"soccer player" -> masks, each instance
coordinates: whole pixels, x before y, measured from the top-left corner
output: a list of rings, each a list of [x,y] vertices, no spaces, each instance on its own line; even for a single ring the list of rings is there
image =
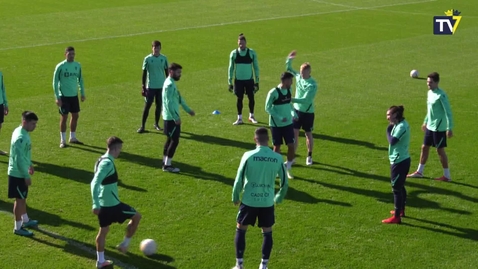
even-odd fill
[[[421,129],[425,132],[423,144],[421,148],[420,160],[417,171],[409,175],[410,178],[422,178],[423,176],[424,168],[428,158],[430,146],[435,147],[439,156],[443,168],[444,174],[443,176],[435,179],[441,181],[451,181],[451,177],[448,164],[448,158],[445,149],[447,146],[447,138],[452,138],[453,120],[451,109],[447,94],[443,90],[439,88],[438,84],[440,80],[439,74],[435,71],[427,76],[428,93],[427,98],[427,112]]]
[[[162,114],[164,122],[164,133],[168,136],[164,146],[163,155],[163,165],[162,170],[169,172],[178,173],[180,170],[172,165],[172,159],[176,151],[179,141],[182,122],[179,113],[179,108],[180,104],[182,107],[189,115],[194,116],[195,112],[190,108],[189,108],[185,101],[181,96],[177,88],[176,83],[180,79],[182,72],[182,66],[176,63],[171,63],[168,69],[168,76],[165,81],[163,87],[162,99],[163,105]]]
[[[306,160],[306,165],[313,165],[312,156],[313,146],[314,144],[312,131],[313,129],[315,113],[314,112],[314,100],[318,89],[318,85],[315,79],[310,75],[311,71],[311,65],[307,62],[302,64],[300,68],[300,74],[292,68],[292,61],[296,55],[296,51],[292,51],[288,56],[286,63],[286,70],[292,73],[296,79],[296,87],[295,98],[300,99],[305,99],[305,102],[298,103],[294,103],[294,107],[298,115],[298,120],[294,122],[294,131],[295,141],[294,150],[297,151],[298,145],[299,132],[301,128],[304,130],[306,137],[306,142],[308,154]]]
[[[238,118],[232,125],[238,125],[243,124],[242,114],[243,106],[243,99],[245,93],[247,95],[249,102],[249,121],[255,124],[257,123],[254,114],[255,100],[254,95],[259,89],[259,66],[256,52],[252,49],[247,47],[246,42],[246,37],[241,33],[238,38],[238,48],[233,50],[230,54],[228,79],[229,91],[234,93],[237,97],[237,108]]]
[[[242,157],[235,180],[232,193],[232,202],[239,207],[237,218],[235,241],[236,255],[236,266],[232,269],[243,269],[245,246],[246,246],[245,237],[249,225],[254,226],[257,218],[258,222],[258,227],[262,228],[263,239],[262,252],[262,259],[259,269],[267,269],[267,267],[273,245],[272,232],[272,227],[275,221],[274,205],[282,202],[287,192],[288,186],[288,181],[285,174],[285,168],[280,154],[272,151],[269,147],[269,137],[267,128],[260,127],[256,130],[254,139],[257,146],[255,150],[247,151]],[[280,180],[280,188],[277,194],[274,194],[275,188],[275,179],[277,174],[279,174]],[[242,202],[240,196],[242,191]]]
[[[56,99],[56,103],[59,108],[59,112],[61,116],[60,121],[60,127],[61,135],[60,148],[66,147],[66,133],[68,114],[71,113],[70,128],[70,137],[69,142],[73,144],[84,144],[76,138],[76,132],[80,109],[80,106],[78,98],[78,85],[80,90],[82,102],[86,100],[81,65],[75,61],[75,49],[70,46],[65,49],[65,55],[66,59],[58,64],[55,69],[53,79],[53,88]]]
[[[15,219],[14,230],[14,234],[24,236],[33,236],[32,232],[24,228],[33,227],[38,225],[38,221],[29,219],[27,213],[26,200],[28,196],[28,190],[30,185],[32,184],[31,177],[34,173],[34,169],[31,159],[31,142],[29,133],[34,131],[36,127],[38,119],[37,115],[35,113],[28,111],[22,112],[22,120],[21,125],[15,129],[12,135],[8,168],[8,198],[14,198],[15,200],[13,210]]]
[[[123,242],[116,247],[120,251],[126,254],[131,238],[135,233],[141,219],[141,214],[132,207],[120,201],[118,193],[118,174],[115,167],[114,162],[121,152],[123,142],[119,137],[112,136],[107,139],[107,152],[97,160],[94,170],[94,176],[91,185],[91,192],[93,204],[92,209],[94,214],[98,216],[100,228],[96,240],[97,259],[96,268],[102,268],[110,266],[114,263],[109,260],[105,260],[104,253],[106,237],[109,231],[109,226],[114,223],[118,223],[122,224],[125,220],[130,219]]]
[[[0,70],[0,131],[4,120],[4,116],[7,116],[9,111],[8,108],[8,102],[6,97],[6,93],[3,76],[2,72]],[[6,155],[6,152],[0,150],[0,155]]]
[[[391,184],[393,192],[395,209],[390,212],[393,216],[389,218],[382,220],[382,223],[389,224],[397,224],[401,223],[401,217],[405,216],[405,207],[407,194],[405,187],[406,176],[409,172],[411,161],[409,152],[410,138],[410,128],[408,123],[403,116],[404,110],[404,106],[391,106],[387,112],[387,120],[389,121],[389,125],[387,128],[387,137],[389,144],[389,158],[391,166]]]
[[[145,104],[143,112],[141,127],[136,131],[139,133],[143,133],[145,129],[145,125],[151,107],[154,101],[156,105],[155,112],[155,121],[154,128],[159,131],[162,130],[159,124],[159,120],[161,115],[162,99],[162,87],[166,78],[168,75],[168,61],[166,56],[160,53],[161,51],[161,42],[157,40],[152,42],[152,54],[147,55],[144,59],[143,63],[142,86],[142,94],[145,98]]]
[[[275,88],[269,91],[266,100],[265,110],[269,115],[269,124],[272,134],[273,150],[278,153],[280,153],[280,148],[284,141],[288,148],[286,166],[287,164],[287,174],[289,179],[294,178],[291,172],[291,168],[295,154],[294,144],[295,144],[293,121],[297,121],[297,114],[294,109],[292,103],[291,93],[290,89],[293,81],[294,75],[288,71],[281,74],[281,83]]]

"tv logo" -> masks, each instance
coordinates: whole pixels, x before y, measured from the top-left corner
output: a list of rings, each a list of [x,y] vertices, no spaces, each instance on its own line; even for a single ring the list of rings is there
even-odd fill
[[[458,26],[461,20],[462,16],[458,16],[462,13],[460,11],[451,9],[452,10],[449,10],[444,12],[446,16],[434,16],[433,21],[434,25],[433,30],[434,28],[434,34],[437,35],[452,35],[455,33]]]

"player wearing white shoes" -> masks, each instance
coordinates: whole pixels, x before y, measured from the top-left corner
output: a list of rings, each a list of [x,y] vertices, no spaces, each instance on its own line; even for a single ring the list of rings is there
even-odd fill
[[[246,46],[246,37],[241,33],[238,38],[238,48],[233,50],[230,54],[228,78],[229,91],[234,93],[237,97],[237,107],[238,119],[232,124],[237,125],[243,124],[242,114],[243,106],[243,99],[245,93],[248,96],[249,102],[249,119],[253,124],[257,123],[254,114],[255,101],[254,96],[259,89],[259,67],[256,52]]]
[[[113,262],[109,260],[105,260],[104,253],[106,237],[109,231],[109,226],[113,223],[123,223],[125,220],[130,219],[126,230],[126,234],[122,243],[116,247],[120,251],[126,254],[131,238],[135,233],[141,219],[141,215],[132,207],[120,201],[118,193],[118,174],[115,167],[114,162],[121,152],[123,141],[117,137],[114,136],[107,139],[107,152],[99,158],[95,165],[94,171],[95,171],[94,177],[91,183],[91,193],[93,204],[92,209],[94,214],[98,216],[100,228],[96,240],[97,259],[96,268],[102,268],[111,266]]]
[[[286,63],[286,70],[294,75],[296,79],[296,86],[295,99],[305,99],[305,101],[300,103],[296,102],[294,104],[294,108],[298,115],[298,120],[294,122],[294,129],[295,143],[294,148],[296,152],[298,147],[299,132],[301,128],[304,130],[306,138],[306,142],[308,154],[306,161],[306,165],[312,165],[312,153],[314,144],[312,130],[313,130],[315,113],[314,112],[314,101],[318,88],[318,84],[314,78],[310,75],[311,71],[311,65],[307,62],[302,64],[300,68],[300,72],[295,71],[292,67],[292,61],[296,55],[296,51],[292,51],[288,56]]]

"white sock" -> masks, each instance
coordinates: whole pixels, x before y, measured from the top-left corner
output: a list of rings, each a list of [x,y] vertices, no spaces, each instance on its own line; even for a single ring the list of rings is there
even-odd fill
[[[238,115],[238,120],[242,120],[242,115]]]
[[[249,117],[254,117],[254,115],[255,114],[251,113],[250,112]]]
[[[29,222],[29,218],[27,214],[26,213],[22,215],[22,220],[25,224],[25,222]]]
[[[239,265],[243,264],[243,259],[242,258],[240,259],[236,259],[236,264]]]
[[[70,132],[70,139],[76,139],[76,133],[74,132]]]
[[[62,132],[60,133],[61,135],[61,142],[65,142],[66,140],[66,132]]]
[[[290,170],[292,165],[292,162],[290,161],[288,161],[286,162],[287,170]]]
[[[131,238],[125,237],[124,238],[124,239],[122,243],[124,246],[129,246],[129,245]]]
[[[424,169],[425,165],[426,164],[419,164],[418,167],[417,171],[421,174],[423,174]]]
[[[449,168],[444,168],[444,176],[449,179],[451,178],[451,177],[450,173]]]
[[[264,265],[267,265],[268,263],[268,259],[262,259],[261,263]]]
[[[171,166],[172,158],[166,157],[165,161],[165,165],[167,166]]]
[[[164,164],[166,161],[167,156],[163,156],[163,159],[162,160]]]
[[[14,225],[15,230],[20,230],[22,226],[23,222],[21,220],[19,221],[15,221],[15,227]]]
[[[97,260],[100,264],[101,263],[105,262],[104,254],[104,250],[103,252],[98,252],[97,250]]]

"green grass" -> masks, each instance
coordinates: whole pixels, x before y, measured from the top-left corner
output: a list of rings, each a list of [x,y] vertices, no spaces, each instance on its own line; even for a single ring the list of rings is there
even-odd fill
[[[256,96],[256,118],[264,125],[268,119],[263,109],[267,91],[279,83],[286,55],[294,48],[299,52],[294,67],[307,60],[312,64],[314,77],[320,82],[317,104],[314,157],[317,164],[305,167],[305,141],[301,137],[298,161],[286,200],[278,206],[270,268],[474,268],[478,235],[476,224],[476,156],[477,76],[478,8],[470,0],[419,2],[415,0],[331,0],[327,2],[300,0],[246,0],[239,4],[221,0],[184,1],[84,1],[79,5],[49,0],[31,1],[16,0],[3,3],[0,12],[0,68],[4,74],[11,111],[0,134],[0,148],[8,150],[11,132],[19,123],[21,112],[29,108],[41,117],[36,131],[32,133],[33,154],[36,170],[28,201],[30,217],[40,220],[42,231],[37,231],[33,240],[12,235],[13,222],[11,214],[0,214],[0,268],[94,268],[95,253],[78,247],[82,245],[93,250],[98,221],[91,211],[90,182],[95,161],[103,153],[107,136],[117,135],[125,141],[123,153],[116,163],[122,183],[119,197],[141,212],[144,217],[127,255],[119,254],[113,247],[123,238],[124,226],[113,225],[107,240],[107,255],[137,268],[231,268],[234,264],[234,232],[236,209],[230,202],[233,179],[243,151],[254,148],[252,137],[254,125],[232,126],[235,116],[235,99],[227,90],[228,55],[236,46],[237,34],[246,33],[249,46],[257,51],[261,70],[261,89]],[[448,151],[453,182],[447,183],[424,179],[408,179],[408,216],[399,227],[380,224],[393,207],[387,153],[385,111],[392,104],[404,104],[406,117],[412,128],[412,169],[416,168],[423,135],[420,128],[426,109],[426,82],[408,78],[410,69],[418,69],[422,75],[437,70],[442,76],[441,86],[449,95],[456,124],[455,137],[449,141]],[[164,136],[153,131],[139,136],[135,131],[139,127],[143,103],[140,93],[141,62],[154,39],[160,39],[167,59],[184,65],[183,76],[177,87],[198,116],[190,117],[183,113],[183,135],[174,162],[183,172],[178,175],[166,174],[159,169]],[[63,59],[64,47],[73,45],[84,70],[87,99],[83,104],[77,136],[88,145],[59,149],[58,114],[54,103],[51,82],[55,65]],[[433,36],[432,17],[449,9],[461,10],[463,18],[454,36]],[[251,269],[259,264],[262,239],[258,228],[251,228],[247,235],[246,266]],[[11,211],[13,202],[7,200],[7,157],[0,160],[5,180],[0,181],[0,210]],[[137,247],[143,238],[153,238],[159,243],[159,254],[151,258],[144,258]],[[433,178],[442,174],[437,156],[432,153],[424,172]],[[221,115],[210,115],[217,108]],[[151,115],[147,127],[152,130]]]

